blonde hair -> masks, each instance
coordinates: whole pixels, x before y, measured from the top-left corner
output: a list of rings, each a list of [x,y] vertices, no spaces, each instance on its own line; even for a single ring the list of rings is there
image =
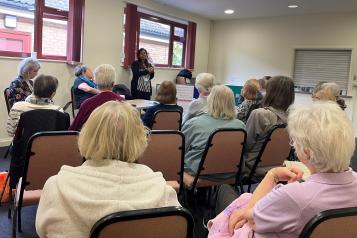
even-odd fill
[[[201,73],[196,76],[196,81],[195,85],[197,89],[198,89],[200,93],[209,93],[214,85],[215,77],[213,74],[207,73]]]
[[[235,101],[233,93],[231,89],[224,85],[217,85],[212,88],[210,95],[208,97],[207,101],[208,111],[208,115],[212,116],[213,118],[220,119],[232,119],[236,118],[236,114],[237,114],[235,106]]]
[[[245,99],[250,100],[256,100],[257,95],[259,91],[259,87],[260,88],[258,80],[254,79],[250,79],[246,81],[242,90],[242,95]]]
[[[355,138],[352,123],[347,116],[336,103],[326,101],[324,102],[319,101],[314,103],[311,105],[298,108],[293,108],[289,114],[288,119],[288,129],[290,136],[293,141],[297,151],[302,151],[306,149],[310,151],[310,163],[320,172],[343,172],[348,168],[355,148]]]
[[[107,159],[118,160],[130,163],[135,162],[143,153],[147,145],[146,130],[140,118],[138,111],[129,104],[125,102],[109,101],[94,110],[85,124],[80,133],[78,144],[81,155],[87,159],[100,160]]]
[[[115,69],[112,65],[108,64],[103,64],[99,66],[94,70],[94,78],[99,89],[112,89],[113,86],[115,82],[116,77],[116,73]]]

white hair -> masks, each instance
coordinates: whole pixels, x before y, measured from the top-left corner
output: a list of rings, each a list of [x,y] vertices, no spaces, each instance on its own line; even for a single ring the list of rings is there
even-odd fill
[[[115,82],[116,77],[116,73],[115,69],[112,65],[108,64],[103,64],[99,66],[94,70],[94,78],[97,84],[99,90],[100,89],[112,89],[113,86]]]
[[[39,61],[36,59],[29,57],[27,58],[25,58],[19,63],[18,68],[18,75],[23,77],[24,76],[32,69],[34,69],[38,70],[40,67]]]
[[[196,81],[195,85],[197,89],[198,89],[200,93],[209,93],[214,85],[215,77],[213,74],[207,73],[201,73],[196,76]]]
[[[346,115],[337,104],[329,101],[318,101],[310,105],[297,108],[292,108],[288,117],[288,130],[291,138],[294,142],[294,146],[297,151],[309,150],[310,154],[309,162],[320,172],[343,172],[348,168],[355,148],[355,141],[354,130],[351,122]]]
[[[340,88],[336,83],[332,82],[327,82],[329,83],[324,83],[321,85],[321,89],[319,90],[326,90],[331,92],[332,95],[336,97],[340,95]]]
[[[207,114],[217,119],[235,119],[237,115],[237,112],[235,106],[235,100],[233,92],[231,89],[224,85],[217,85],[213,87],[211,92],[207,99],[207,104],[208,110]]]

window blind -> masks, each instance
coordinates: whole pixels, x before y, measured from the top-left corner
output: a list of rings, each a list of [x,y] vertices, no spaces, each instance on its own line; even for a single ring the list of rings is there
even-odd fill
[[[333,82],[337,83],[340,87],[341,90],[345,90],[347,93],[350,72],[351,56],[352,50],[338,50],[332,49],[333,50],[306,49],[295,49],[295,57],[294,80],[295,86],[313,88],[317,83],[322,81]]]

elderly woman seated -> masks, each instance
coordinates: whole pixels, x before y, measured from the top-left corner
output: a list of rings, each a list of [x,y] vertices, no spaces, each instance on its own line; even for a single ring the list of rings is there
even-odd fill
[[[122,211],[180,205],[174,189],[168,185],[160,172],[154,172],[149,168],[136,162],[145,150],[147,143],[147,132],[140,118],[137,110],[129,104],[125,102],[110,101],[95,109],[80,133],[78,144],[80,153],[86,160],[82,166],[77,167],[63,166],[58,174],[48,179],[43,189],[36,217],[36,229],[39,237],[68,237],[85,238],[89,237],[90,230],[97,220],[110,213]]]
[[[312,175],[304,182],[300,181],[303,172],[299,169],[279,167],[271,169],[266,175],[253,194],[243,194],[231,204],[228,208],[209,223],[211,237],[217,233],[223,236],[246,237],[238,235],[254,232],[254,237],[258,238],[265,237],[298,237],[304,226],[313,216],[322,211],[332,209],[357,206],[357,175],[349,166],[355,147],[355,138],[352,123],[341,109],[335,103],[325,102],[319,102],[308,106],[295,109],[288,116],[288,129],[292,144],[296,150],[299,160],[306,165]],[[280,182],[289,182],[285,185],[276,184]],[[218,205],[224,200],[218,200]]]
[[[184,166],[186,174],[186,178],[188,178],[187,174],[194,176],[196,175],[205,147],[209,137],[216,129],[227,128],[245,128],[244,123],[236,118],[236,113],[234,96],[232,90],[224,85],[218,85],[213,87],[211,92],[207,99],[208,113],[191,119],[183,126],[182,131],[185,136],[185,147]],[[230,175],[226,176],[218,175],[213,175],[209,178],[216,179],[227,179]],[[188,181],[186,185],[190,186]]]
[[[315,87],[312,95],[313,101],[319,100],[326,101],[333,101],[337,103],[344,111],[346,107],[347,107],[344,100],[340,96],[340,89],[338,85],[336,83],[332,82],[319,82]]]

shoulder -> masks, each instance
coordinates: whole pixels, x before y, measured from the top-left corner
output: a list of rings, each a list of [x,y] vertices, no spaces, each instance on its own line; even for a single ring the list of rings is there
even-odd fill
[[[29,108],[32,105],[29,103],[24,101],[20,101],[18,102],[17,102],[12,106],[11,111],[22,110]]]
[[[12,82],[11,80],[10,87],[15,87],[19,85],[21,85],[22,79],[19,77],[15,78]]]

